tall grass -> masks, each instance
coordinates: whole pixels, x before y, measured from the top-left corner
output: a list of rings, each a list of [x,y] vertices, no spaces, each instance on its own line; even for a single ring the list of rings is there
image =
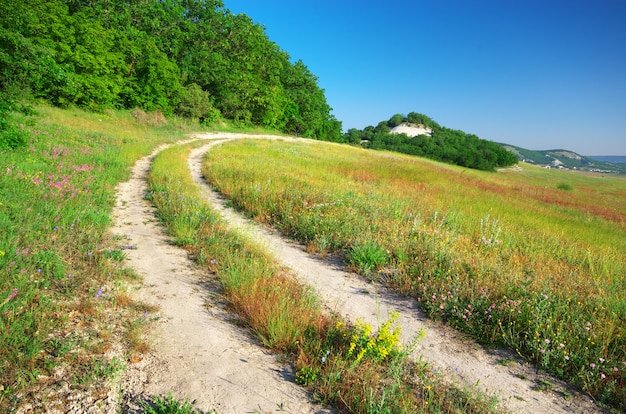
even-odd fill
[[[160,143],[182,135],[171,128],[148,128],[137,123],[127,113],[89,114],[79,111],[62,111],[44,106],[37,106],[34,115],[17,117],[16,125],[29,139],[25,146],[0,152],[0,398],[0,411],[17,406],[21,400],[34,398],[27,393],[31,386],[46,385],[42,378],[50,378],[55,368],[66,370],[72,386],[101,381],[121,368],[120,361],[107,359],[104,353],[109,349],[111,336],[124,327],[110,323],[110,314],[118,313],[122,322],[130,324],[142,308],[128,300],[119,281],[128,279],[129,272],[123,267],[124,251],[122,246],[108,234],[116,184],[128,176],[130,164]],[[123,313],[128,306],[137,308]]]
[[[486,343],[507,346],[608,404],[625,409],[626,328],[626,277],[626,180],[546,170],[522,164],[522,170],[492,174],[473,171],[401,155],[371,153],[344,146],[247,140],[223,145],[211,152],[202,170],[209,181],[244,211],[308,244],[311,251],[337,251],[364,273],[376,270],[398,289],[412,295],[432,317],[443,319]],[[564,181],[573,187],[567,193],[557,188]]]
[[[191,145],[169,148],[156,156],[149,179],[150,189],[148,195],[157,208],[159,216],[166,224],[171,237],[190,251],[199,263],[207,267],[218,279],[223,287],[225,295],[246,325],[255,332],[262,343],[291,359],[296,367],[296,382],[311,387],[320,402],[334,405],[348,412],[369,413],[388,412],[401,413],[450,411],[485,412],[493,410],[493,402],[470,390],[459,390],[438,379],[427,367],[409,363],[407,358],[410,348],[401,349],[398,345],[399,331],[394,326],[394,316],[376,331],[364,324],[348,325],[337,317],[323,313],[315,295],[308,287],[299,284],[254,242],[227,228],[210,208],[191,178],[186,161]]]

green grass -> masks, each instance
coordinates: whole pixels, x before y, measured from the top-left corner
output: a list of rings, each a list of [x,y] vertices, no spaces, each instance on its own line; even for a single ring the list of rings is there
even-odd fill
[[[345,256],[347,262],[367,274],[383,267],[390,285],[414,297],[431,317],[441,319],[489,344],[507,346],[606,403],[623,410],[626,399],[626,303],[623,295],[626,285],[626,179],[548,170],[522,164],[521,171],[509,170],[496,174],[469,170],[402,155],[373,153],[340,145],[245,140],[222,145],[210,152],[202,173],[237,206],[258,220],[275,226],[308,245],[310,251],[336,252]]]
[[[149,402],[143,402],[142,405],[143,413],[150,414],[202,414],[202,411],[194,407],[194,403],[188,400],[180,401],[175,398],[170,394],[166,396],[158,396],[154,398]],[[214,411],[210,411],[210,413],[214,413]]]
[[[140,157],[147,154],[160,143],[180,138],[182,130],[176,125],[154,128],[136,122],[128,113],[116,112],[96,114],[79,111],[63,111],[45,106],[36,106],[34,114],[13,114],[14,127],[27,137],[26,145],[0,151],[0,267],[2,274],[0,281],[0,411],[17,406],[23,398],[29,399],[28,389],[39,387],[39,377],[50,375],[58,367],[72,373],[71,387],[89,384],[101,387],[123,367],[123,361],[106,358],[112,335],[123,328],[111,322],[112,314],[116,320],[125,321],[143,313],[141,305],[131,303],[125,292],[124,284],[133,277],[121,264],[124,257],[124,246],[109,235],[115,186],[129,176],[129,167]]]
[[[266,346],[285,355],[296,366],[296,381],[311,388],[319,402],[333,405],[347,412],[369,413],[386,412],[402,413],[451,411],[472,412],[493,412],[495,403],[474,390],[463,390],[453,387],[437,376],[427,366],[411,363],[407,356],[413,349],[398,347],[399,330],[395,325],[394,315],[374,333],[372,327],[365,324],[348,325],[336,316],[322,313],[322,308],[309,288],[299,284],[255,243],[241,235],[228,229],[210,208],[191,179],[186,160],[192,144],[168,149],[156,156],[149,178],[150,189],[148,195],[157,208],[159,216],[166,224],[171,238],[184,241],[183,246],[216,276],[224,288],[224,294],[245,324],[253,331]]]

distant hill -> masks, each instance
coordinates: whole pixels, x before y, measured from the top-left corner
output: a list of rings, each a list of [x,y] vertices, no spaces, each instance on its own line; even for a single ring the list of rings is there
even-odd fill
[[[389,120],[380,122],[375,126],[368,126],[362,130],[350,129],[342,136],[342,142],[349,143],[372,149],[394,151],[428,158],[469,168],[488,171],[495,171],[499,168],[517,164],[517,157],[497,143],[480,138],[475,135],[444,127],[425,115],[411,111],[407,116],[400,114],[393,115]]]
[[[546,150],[539,151],[526,149],[508,144],[501,144],[504,148],[513,153],[517,156],[519,160],[547,168],[553,168],[574,170],[581,171],[589,171],[603,173],[617,173],[626,174],[626,164],[606,162],[598,159],[578,154],[572,151],[562,149]]]

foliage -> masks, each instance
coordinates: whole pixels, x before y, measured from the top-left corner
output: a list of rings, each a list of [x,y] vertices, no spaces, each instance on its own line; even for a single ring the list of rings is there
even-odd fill
[[[480,170],[493,171],[497,168],[512,165],[517,162],[517,157],[498,144],[461,131],[443,127],[425,115],[413,112],[405,117],[400,114],[393,115],[388,121],[381,122],[375,127],[369,126],[361,131],[350,129],[342,138],[343,142],[359,144],[367,148],[390,150],[429,158],[457,165]],[[390,129],[402,123],[408,123],[422,126],[431,129],[431,136],[423,135],[415,137],[409,137],[408,135],[391,133]]]
[[[202,90],[200,86],[194,83],[193,83],[184,88],[184,92],[181,97],[181,101],[178,108],[177,113],[185,117],[200,120],[205,123],[209,124],[215,121],[219,118],[219,111],[213,107],[208,93]]]
[[[386,264],[388,259],[385,250],[372,241],[366,241],[366,242],[354,244],[349,251],[348,256],[350,263],[358,269],[363,274],[368,274]]]
[[[99,111],[109,108],[138,108],[148,111],[160,111],[167,115],[174,113],[211,123],[221,116],[245,125],[254,124],[295,134],[297,130],[312,138],[338,140],[341,132],[341,124],[332,116],[323,91],[317,84],[317,79],[302,62],[292,63],[288,54],[270,41],[262,27],[243,14],[233,14],[218,0],[143,0],[134,2],[101,0],[82,1],[72,0],[28,0],[17,2],[0,0],[0,91],[43,98],[56,105],[64,107],[75,105]]]
[[[15,105],[14,101],[3,99],[0,95],[0,151],[5,150],[12,150],[26,145],[29,135],[27,131],[11,122],[10,117]],[[22,107],[22,112],[28,114],[29,112],[28,107]]]
[[[400,339],[400,327],[396,326],[392,332],[391,326],[396,323],[400,313],[391,313],[389,320],[382,324],[376,335],[372,335],[372,327],[368,324],[366,324],[359,320],[357,320],[350,338],[350,343],[347,355],[354,358],[355,363],[359,362],[364,358],[369,358],[375,361],[384,360],[393,350],[397,351],[398,344]]]

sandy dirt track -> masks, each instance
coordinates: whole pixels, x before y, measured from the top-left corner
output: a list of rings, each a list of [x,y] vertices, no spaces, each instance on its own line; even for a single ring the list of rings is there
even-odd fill
[[[142,361],[131,365],[121,380],[122,398],[127,405],[126,412],[137,412],[135,401],[144,395],[167,394],[170,390],[176,397],[197,400],[197,407],[205,410],[214,409],[220,414],[254,412],[324,413],[331,411],[310,403],[310,396],[293,382],[293,370],[262,348],[254,338],[231,321],[233,316],[225,310],[218,284],[207,271],[196,267],[183,249],[171,245],[154,216],[153,207],[143,198],[147,188],[145,179],[156,152],[135,164],[131,180],[119,186],[113,231],[138,248],[129,252],[129,263],[145,280],[136,293],[138,299],[160,307],[158,319],[150,336],[153,349]],[[194,150],[189,157],[189,167],[193,178],[216,208],[233,227],[260,241],[282,263],[293,270],[299,280],[314,287],[328,307],[353,321],[359,318],[375,326],[386,320],[390,310],[400,310],[403,341],[411,341],[422,327],[427,334],[418,344],[415,355],[430,363],[452,380],[498,395],[506,408],[515,413],[586,413],[603,412],[588,397],[574,393],[559,381],[549,378],[554,387],[548,393],[532,389],[540,377],[531,366],[515,363],[504,366],[497,363],[514,355],[504,351],[487,351],[455,330],[428,320],[418,308],[414,300],[399,297],[346,271],[341,265],[331,259],[321,260],[306,253],[301,246],[283,238],[274,231],[252,223],[226,207],[224,202],[203,180],[200,171],[201,158],[211,147],[227,140],[248,137],[243,134],[200,134],[193,138],[207,140],[207,144]],[[290,139],[281,137],[253,136],[259,139]],[[325,144],[298,139],[309,146]]]

